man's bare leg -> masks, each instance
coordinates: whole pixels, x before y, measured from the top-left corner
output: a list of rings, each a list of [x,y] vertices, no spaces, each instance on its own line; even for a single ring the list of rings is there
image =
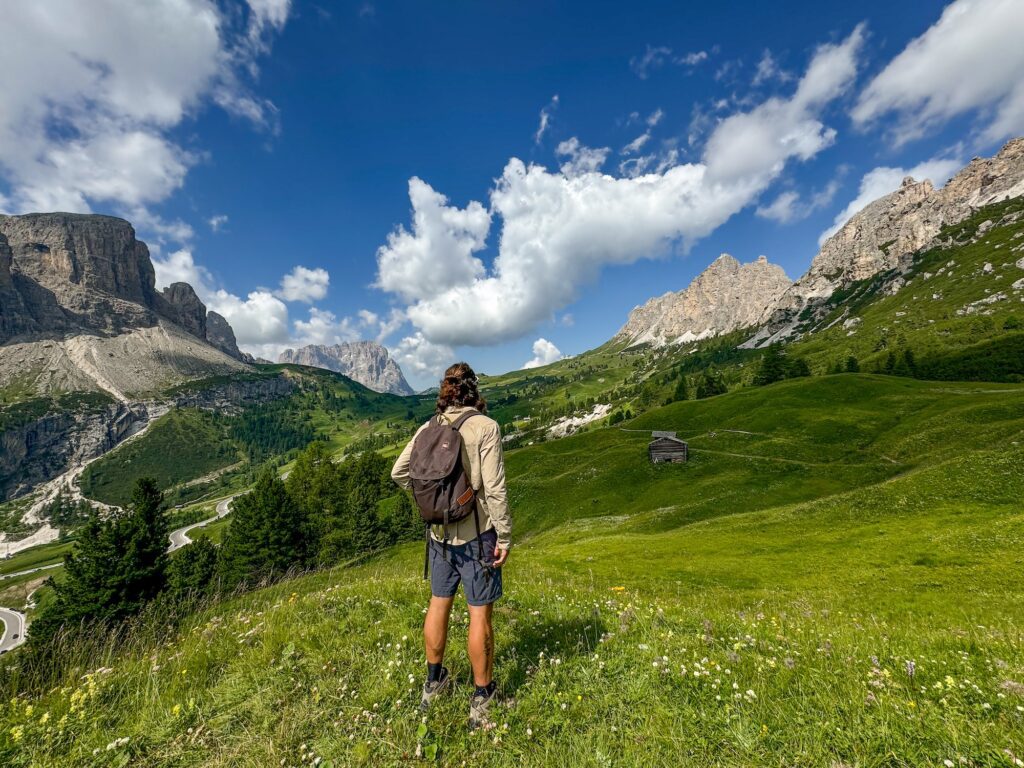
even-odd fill
[[[486,686],[492,681],[494,657],[494,639],[492,625],[493,604],[482,606],[469,606],[470,624],[468,634],[468,653],[473,672],[474,681],[477,686]]]
[[[426,658],[429,664],[442,663],[445,652],[450,614],[454,600],[453,596],[448,598],[432,596],[425,616],[423,632]]]

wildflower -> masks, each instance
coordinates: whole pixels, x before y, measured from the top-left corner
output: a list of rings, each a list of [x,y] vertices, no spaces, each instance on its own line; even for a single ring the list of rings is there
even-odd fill
[[[916,664],[914,660],[906,660],[905,664],[906,670],[908,677],[912,679],[914,677],[916,669]]]
[[[181,705],[179,704],[175,704],[172,709],[172,715],[177,718],[180,714],[181,710]]]
[[[609,588],[611,591],[620,592],[624,592],[626,588],[624,587],[626,586],[614,586]]]

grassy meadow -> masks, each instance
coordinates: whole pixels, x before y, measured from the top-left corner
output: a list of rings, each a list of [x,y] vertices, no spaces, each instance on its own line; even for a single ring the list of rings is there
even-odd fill
[[[469,693],[464,603],[456,602],[448,662],[460,685],[424,719],[416,709],[423,670],[419,631],[428,590],[420,578],[421,545],[405,545],[360,564],[307,575],[209,607],[162,632],[153,616],[115,642],[98,640],[67,647],[46,685],[8,658],[0,710],[0,759],[6,765],[402,766],[432,760],[452,766],[1014,766],[1024,764],[1024,509],[1024,386],[933,383],[879,376],[846,375],[795,381],[652,410],[631,422],[508,453],[517,543],[505,573],[507,594],[496,609],[497,678],[505,699],[492,728],[470,734],[465,727]],[[676,429],[692,443],[690,464],[651,467],[645,459],[647,435],[637,430]]]

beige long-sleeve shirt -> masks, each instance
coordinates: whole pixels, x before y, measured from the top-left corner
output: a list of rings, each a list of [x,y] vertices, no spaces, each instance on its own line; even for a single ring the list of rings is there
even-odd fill
[[[511,519],[508,507],[501,436],[498,424],[488,416],[480,415],[466,419],[460,430],[462,441],[462,462],[477,496],[477,511],[481,533],[492,528],[496,529],[498,545],[504,548],[511,547]],[[403,488],[410,489],[409,466],[412,449],[415,439],[428,424],[423,424],[399,455],[391,472],[392,479]],[[448,542],[457,545],[476,539],[477,533],[474,519],[472,515],[448,526]],[[451,407],[438,417],[452,423],[470,409],[466,407]],[[432,536],[440,542],[444,537],[443,525],[432,526]]]

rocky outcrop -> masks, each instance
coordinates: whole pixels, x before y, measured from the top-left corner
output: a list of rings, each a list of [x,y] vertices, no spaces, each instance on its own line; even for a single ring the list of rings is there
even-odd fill
[[[211,310],[206,317],[206,325],[205,338],[209,344],[235,359],[250,364],[256,361],[253,357],[239,350],[234,332],[227,320],[220,314]]]
[[[129,222],[109,216],[50,213],[0,217],[0,346],[0,390],[15,386],[21,392],[102,391],[125,403],[188,380],[232,373],[247,369],[241,353],[229,356],[207,343],[206,309],[190,286],[179,282],[161,293],[156,290],[154,271],[146,245],[137,239]]]
[[[92,396],[70,403],[62,400],[29,402],[0,412],[0,500],[16,497],[111,450],[150,421],[174,407],[192,407],[229,413],[286,396],[297,386],[287,375],[237,379],[209,387],[185,388],[169,398],[128,403],[104,401],[102,397]]]
[[[940,189],[935,188],[931,180],[917,181],[906,177],[899,189],[867,205],[824,242],[806,274],[799,279],[768,310],[763,327],[742,346],[753,347],[792,337],[824,311],[825,302],[836,290],[899,266],[915,252],[930,245],[943,227],[961,222],[977,208],[1024,194],[1024,137],[1009,141],[993,158],[975,158]]]
[[[781,267],[769,263],[764,256],[744,265],[728,254],[722,254],[683,290],[664,294],[634,309],[615,339],[628,341],[630,345],[650,343],[656,346],[688,342],[720,335],[742,328],[755,326],[763,319],[765,308],[773,304],[790,287],[791,282]]]
[[[414,394],[398,365],[382,345],[371,341],[357,341],[328,346],[322,345],[311,345],[296,349],[288,349],[280,354],[278,362],[318,367],[341,373],[375,391],[404,395]]]
[[[170,306],[175,316],[176,322],[191,334],[202,340],[207,340],[207,309],[195,292],[191,285],[183,282],[176,282],[164,288],[162,292],[162,296]]]

